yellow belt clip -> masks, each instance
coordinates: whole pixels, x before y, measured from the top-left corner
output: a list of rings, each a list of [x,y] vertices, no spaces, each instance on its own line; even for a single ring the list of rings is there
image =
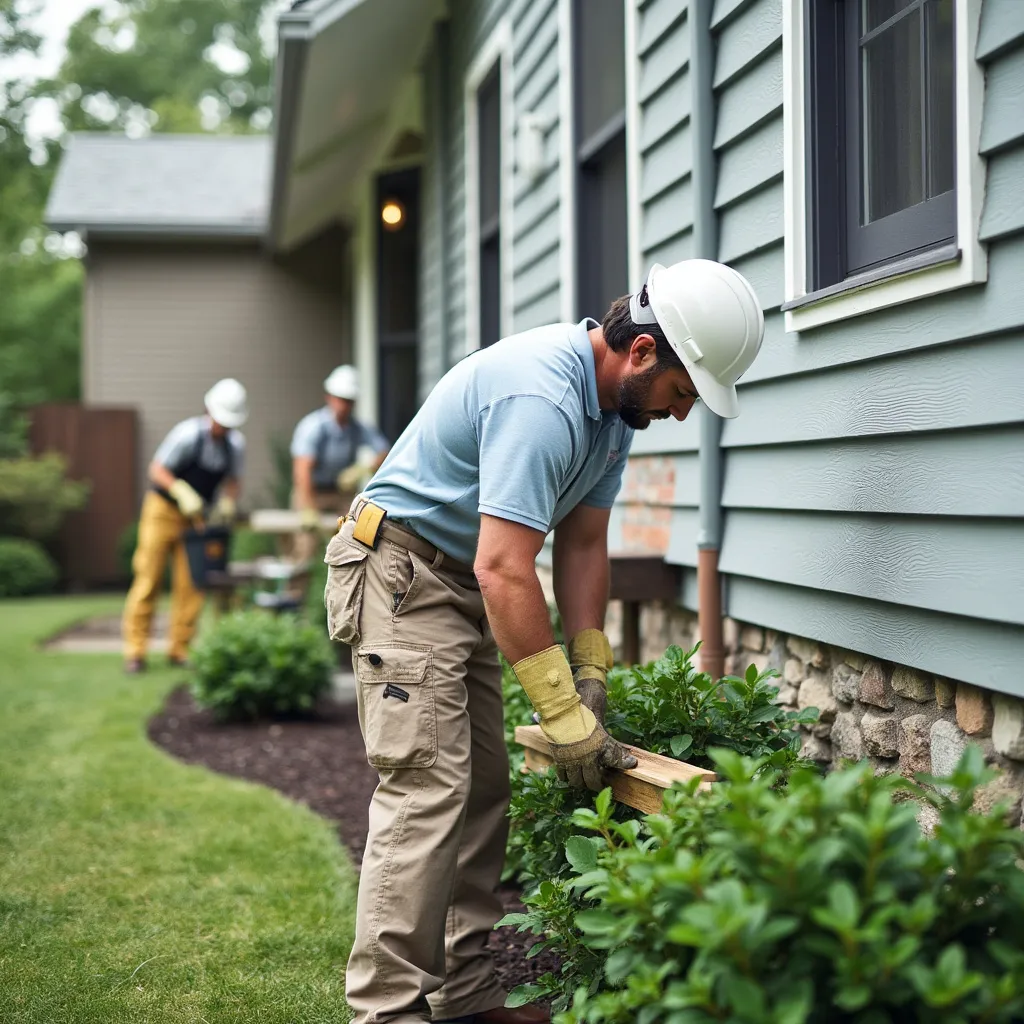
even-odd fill
[[[387,514],[386,510],[368,501],[359,512],[353,534],[354,539],[375,550],[379,539],[379,533],[380,527]]]

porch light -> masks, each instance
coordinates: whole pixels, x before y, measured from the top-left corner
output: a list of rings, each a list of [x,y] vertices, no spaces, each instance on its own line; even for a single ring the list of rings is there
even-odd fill
[[[400,229],[405,222],[406,212],[402,203],[395,199],[388,199],[383,204],[381,210],[381,219],[385,230],[392,231],[396,231]]]

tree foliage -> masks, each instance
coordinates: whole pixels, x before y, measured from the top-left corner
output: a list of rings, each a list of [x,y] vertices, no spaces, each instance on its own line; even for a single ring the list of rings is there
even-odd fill
[[[103,5],[98,2],[70,28],[65,59],[50,81],[0,81],[0,411],[0,452],[17,452],[23,441],[16,411],[41,401],[78,398],[83,267],[61,238],[44,226],[43,213],[60,155],[60,142],[28,138],[26,128],[34,102],[54,101],[67,131],[102,130],[138,135],[151,131],[192,131],[247,132],[269,126],[272,62],[261,36],[269,12],[280,6],[280,0],[129,0]],[[31,27],[41,0],[0,0],[0,61],[39,51],[41,40]]]

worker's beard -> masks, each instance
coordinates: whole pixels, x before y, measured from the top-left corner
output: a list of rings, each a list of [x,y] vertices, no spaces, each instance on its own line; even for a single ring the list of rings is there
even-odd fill
[[[656,364],[645,371],[628,377],[620,382],[618,390],[618,410],[620,417],[627,426],[636,430],[646,429],[654,419],[666,419],[670,415],[669,410],[654,410],[647,407],[650,392],[656,378],[663,372],[663,368]]]

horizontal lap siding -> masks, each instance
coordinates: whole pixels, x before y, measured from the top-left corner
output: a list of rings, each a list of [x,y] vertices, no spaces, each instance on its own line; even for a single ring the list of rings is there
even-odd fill
[[[766,334],[762,352],[741,387],[741,417],[725,423],[724,536],[721,555],[729,613],[739,618],[1003,689],[1018,685],[1014,660],[1024,654],[1024,355],[1024,203],[1024,4],[985,4],[978,53],[988,64],[982,142],[990,176],[980,234],[990,242],[989,283],[800,333],[786,333],[778,307],[783,297],[781,15],[778,0],[717,0],[713,17],[717,41],[715,138],[720,256],[750,278],[766,312]]]
[[[540,114],[548,123],[544,145],[544,173],[532,184],[516,173],[513,188],[513,266],[510,273],[513,299],[512,330],[518,332],[561,319],[562,205],[560,166],[562,125],[560,115],[563,88],[570,86],[560,80],[559,0],[528,0],[513,7],[514,124],[517,132],[520,116],[529,112]]]
[[[691,257],[693,220],[691,112],[692,89],[689,71],[690,37],[687,0],[652,0],[639,6],[636,14],[638,115],[637,124],[640,259],[644,271],[655,262],[667,265]],[[616,512],[612,544],[630,552],[663,554],[670,562],[694,566],[699,496],[698,433],[696,421],[681,425],[672,420],[653,423],[647,430],[636,433]]]

